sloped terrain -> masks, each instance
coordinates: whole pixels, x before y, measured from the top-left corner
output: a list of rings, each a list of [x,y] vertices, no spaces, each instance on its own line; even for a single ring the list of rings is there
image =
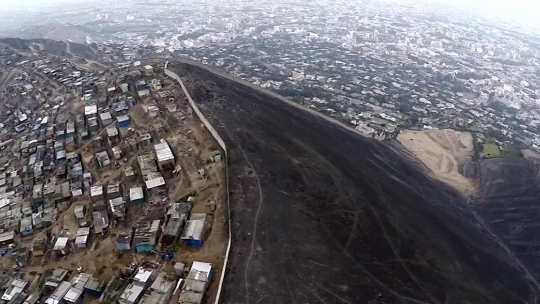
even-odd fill
[[[516,259],[465,204],[464,198],[446,185],[430,178],[396,147],[365,138],[328,120],[290,105],[269,93],[210,71],[197,65],[175,62],[169,66],[183,78],[195,99],[223,137],[229,148],[230,180],[233,244],[225,282],[223,303],[536,303],[539,287]]]
[[[516,255],[530,270],[537,280],[540,276],[540,265],[537,258],[540,254],[540,235],[537,231],[540,227],[540,207],[539,203],[540,193],[540,175],[538,163],[523,159],[506,159],[500,158],[484,160],[467,166],[469,175],[475,179],[478,186],[478,196],[475,209]]]

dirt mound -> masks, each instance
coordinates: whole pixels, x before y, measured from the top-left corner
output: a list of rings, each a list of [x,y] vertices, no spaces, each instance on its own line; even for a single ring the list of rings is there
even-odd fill
[[[187,80],[186,85],[226,142],[229,150],[230,180],[233,243],[224,286],[223,303],[525,303],[540,294],[537,285],[520,264],[491,233],[483,222],[465,206],[465,199],[444,183],[433,180],[420,168],[393,148],[343,128],[317,115],[303,111],[260,89],[194,65],[174,63],[170,67]]]
[[[474,187],[472,183],[459,172],[460,168],[469,161],[473,149],[471,133],[465,132],[459,132],[452,130],[446,129],[444,130],[432,130],[422,131],[404,130],[398,137],[398,141],[404,145],[411,153],[431,170],[436,177],[465,193],[470,194],[474,193]]]

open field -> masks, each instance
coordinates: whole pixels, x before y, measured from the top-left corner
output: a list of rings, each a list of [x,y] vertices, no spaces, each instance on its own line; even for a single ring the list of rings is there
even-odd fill
[[[398,137],[398,141],[404,146],[418,159],[429,168],[436,177],[447,183],[468,194],[474,192],[474,187],[471,182],[460,173],[460,168],[469,161],[473,151],[472,138],[471,134],[467,132],[457,132],[453,130],[434,130],[422,131],[404,130]]]
[[[483,148],[484,152],[488,154],[493,157],[500,157],[501,153],[501,152],[497,144],[492,142],[487,142],[489,143],[484,144]]]
[[[387,145],[364,137],[314,113],[304,111],[259,88],[234,81],[230,76],[214,73],[205,67],[174,62],[169,66],[184,80],[193,97],[224,139],[228,147],[233,243],[222,295],[223,303],[514,303],[525,303],[540,294],[536,283],[475,215],[465,207],[465,199],[450,187],[426,175],[422,168]]]

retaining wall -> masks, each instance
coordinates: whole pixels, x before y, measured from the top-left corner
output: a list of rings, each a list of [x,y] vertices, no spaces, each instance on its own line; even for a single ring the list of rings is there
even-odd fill
[[[224,162],[225,166],[225,179],[226,185],[228,225],[228,243],[224,260],[223,267],[219,283],[218,290],[216,297],[215,304],[219,303],[221,293],[222,289],[228,261],[231,246],[232,238],[230,216],[229,188],[228,171],[228,155],[226,146],[223,140],[219,134],[202,113],[198,107],[192,99],[189,93],[181,80],[177,74],[167,69],[168,62],[166,62],[164,71],[167,76],[171,78],[176,80],[182,88],[184,93],[188,99],[190,105],[198,117],[221,147],[225,154],[225,158]]]

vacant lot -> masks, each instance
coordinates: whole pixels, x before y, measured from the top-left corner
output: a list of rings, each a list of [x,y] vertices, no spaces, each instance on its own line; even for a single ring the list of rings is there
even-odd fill
[[[460,173],[460,169],[468,162],[472,153],[472,137],[470,133],[466,132],[457,132],[453,130],[444,129],[446,130],[435,130],[419,131],[405,130],[398,136],[398,140],[417,158],[429,168],[436,177],[447,183],[468,194],[473,192],[474,188],[471,182]]]
[[[509,303],[525,303],[538,294],[538,288],[486,228],[464,205],[464,198],[443,183],[428,177],[417,165],[410,162],[385,144],[361,136],[330,121],[286,103],[275,96],[192,65],[174,63],[170,67],[186,80],[186,85],[228,144],[233,243],[224,286],[223,303]]]

